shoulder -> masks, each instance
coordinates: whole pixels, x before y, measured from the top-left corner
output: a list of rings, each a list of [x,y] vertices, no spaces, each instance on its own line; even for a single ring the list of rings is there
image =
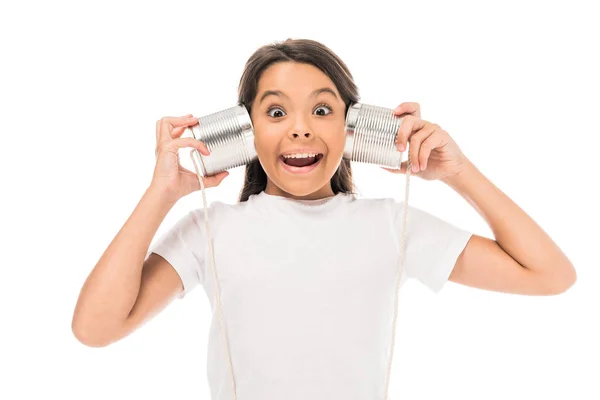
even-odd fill
[[[435,215],[427,211],[420,207],[405,203],[405,201],[390,197],[383,197],[381,198],[358,198],[352,202],[355,213],[362,215],[367,215],[368,217],[383,216],[396,225],[402,225],[406,214],[406,220],[409,226],[414,226],[429,227],[442,225],[446,223]]]
[[[208,212],[209,218],[222,216],[230,213],[235,212],[236,208],[240,207],[236,204],[231,204],[220,201],[213,201],[208,204],[206,208],[202,206],[194,208],[188,211],[186,216],[189,218],[190,217],[204,218]]]

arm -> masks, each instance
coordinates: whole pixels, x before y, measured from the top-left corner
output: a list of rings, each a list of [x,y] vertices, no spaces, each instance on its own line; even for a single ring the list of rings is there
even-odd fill
[[[85,345],[97,347],[105,346],[127,335],[148,318],[166,306],[183,288],[179,275],[165,260],[154,254],[144,260],[152,239],[167,214],[174,204],[166,199],[160,189],[151,186],[146,191],[129,218],[105,251],[87,278],[81,290],[74,312],[72,323],[72,330],[76,338]]]
[[[551,295],[565,292],[576,280],[576,272],[568,258],[544,231],[519,207],[482,174],[472,163],[467,162],[467,167],[459,174],[442,181],[451,187],[473,206],[486,221],[494,233],[495,240],[474,235],[459,258],[449,279],[455,282],[488,290],[531,295]]]

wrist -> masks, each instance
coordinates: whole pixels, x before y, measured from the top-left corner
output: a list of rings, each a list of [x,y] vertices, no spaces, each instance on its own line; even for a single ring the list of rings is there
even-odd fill
[[[455,189],[456,189],[464,182],[466,182],[474,178],[479,172],[475,165],[467,159],[461,164],[461,165],[457,173],[451,176],[445,178],[441,180],[442,182]]]
[[[166,187],[165,186],[152,183],[148,187],[143,195],[153,199],[158,202],[165,207],[169,209],[175,205],[179,199],[173,192],[173,191]]]

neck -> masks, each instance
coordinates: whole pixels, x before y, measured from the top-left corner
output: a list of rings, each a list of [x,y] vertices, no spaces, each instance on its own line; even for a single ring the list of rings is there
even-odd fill
[[[331,187],[331,183],[329,182],[324,186],[316,191],[305,195],[296,195],[285,191],[277,186],[268,178],[267,184],[264,192],[270,195],[280,196],[297,200],[317,200],[322,199],[328,197],[335,196]]]

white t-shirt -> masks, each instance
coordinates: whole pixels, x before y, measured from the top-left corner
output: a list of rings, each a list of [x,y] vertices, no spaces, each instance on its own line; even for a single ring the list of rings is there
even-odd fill
[[[209,207],[209,222],[214,244],[215,261],[238,398],[242,400],[383,400],[393,320],[396,277],[399,266],[400,235],[402,228],[403,203],[394,199],[360,199],[350,194],[339,193],[324,200],[301,201],[268,194],[263,191],[246,202],[231,204],[213,202]],[[203,286],[213,311],[209,336],[207,371],[212,400],[233,400],[231,379],[215,301],[214,283],[205,231],[204,210],[200,208],[188,213],[151,245],[149,250],[165,258],[181,276],[184,288],[181,299],[199,284]],[[409,205],[406,257],[401,285],[408,278],[415,278],[438,294],[447,280],[456,261],[472,234]]]

